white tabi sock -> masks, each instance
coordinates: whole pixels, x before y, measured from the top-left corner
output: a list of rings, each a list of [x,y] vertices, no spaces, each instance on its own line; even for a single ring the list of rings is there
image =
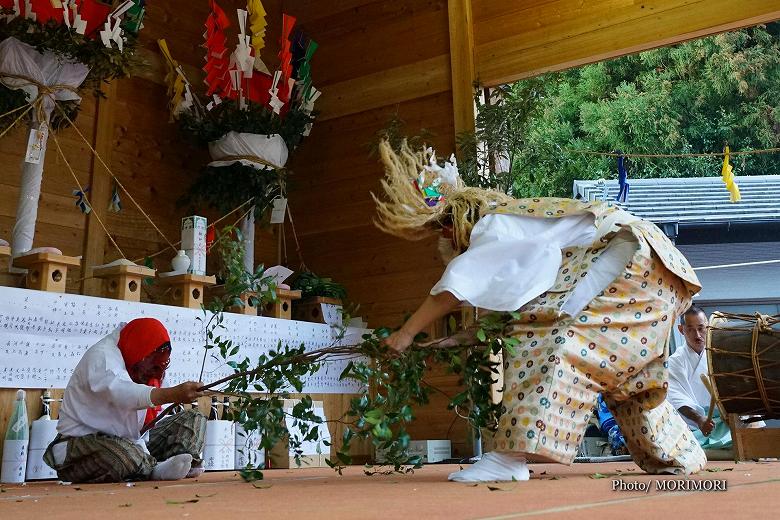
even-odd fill
[[[190,470],[192,461],[192,455],[188,454],[180,454],[171,457],[163,462],[159,463],[154,467],[149,480],[178,480],[184,478]]]
[[[194,478],[198,477],[204,473],[206,469],[202,466],[193,466],[189,471],[186,476],[186,478]]]
[[[476,463],[460,471],[449,474],[448,480],[459,482],[476,482],[525,480],[529,480],[529,472],[525,458],[507,453],[502,453],[494,451],[486,454]]]

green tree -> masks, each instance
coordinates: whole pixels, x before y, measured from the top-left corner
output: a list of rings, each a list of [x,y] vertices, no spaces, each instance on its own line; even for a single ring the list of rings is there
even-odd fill
[[[571,70],[548,74],[502,87],[502,96],[510,101],[503,111],[524,110],[503,125],[508,134],[502,136],[495,107],[480,107],[476,138],[487,143],[498,143],[497,150],[511,156],[513,189],[509,190],[516,196],[570,196],[574,179],[617,178],[616,158],[581,155],[567,150],[622,151],[628,153],[696,153],[721,151],[727,142],[733,151],[780,147],[780,23],[772,23],[602,62]],[[628,162],[629,178],[701,176],[719,175],[721,158],[646,159],[638,158]],[[737,175],[777,173],[780,169],[780,154],[757,154],[733,159]],[[476,157],[474,148],[462,147],[467,156]]]

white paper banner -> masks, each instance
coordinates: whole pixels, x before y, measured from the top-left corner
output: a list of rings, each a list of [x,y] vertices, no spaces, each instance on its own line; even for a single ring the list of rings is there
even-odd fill
[[[173,385],[189,380],[197,380],[203,358],[204,330],[202,311],[177,307],[4,287],[0,287],[0,388],[65,388],[73,370],[85,351],[123,322],[140,317],[153,317],[159,319],[169,331],[173,348],[171,364],[166,374],[167,384]],[[236,358],[256,359],[261,354],[278,347],[278,342],[292,346],[306,345],[307,351],[332,345],[335,330],[328,325],[225,313],[224,326],[218,333],[242,348]],[[339,381],[338,377],[349,361],[341,360],[324,363],[321,369],[306,381],[304,391],[310,393],[359,393],[363,387],[353,381]],[[207,360],[203,378],[204,382],[215,381],[233,372],[223,362],[210,356]],[[348,337],[342,340],[343,345],[356,341],[365,330],[350,330]]]

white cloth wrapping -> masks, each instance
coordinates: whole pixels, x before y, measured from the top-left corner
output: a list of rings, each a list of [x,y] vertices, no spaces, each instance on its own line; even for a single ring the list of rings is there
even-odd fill
[[[58,431],[61,435],[76,437],[100,432],[121,437],[146,448],[140,434],[147,408],[152,407],[151,392],[153,387],[133,382],[126,368],[118,343],[123,325],[88,349],[77,365],[66,387],[59,416]]]
[[[288,150],[285,142],[279,134],[266,135],[247,133],[242,133],[231,131],[218,140],[209,143],[209,151],[213,160],[208,166],[225,166],[238,162],[243,165],[252,167],[259,170],[284,168],[288,157]],[[241,222],[241,229],[244,239],[245,250],[244,261],[245,271],[254,272],[254,252],[255,220],[253,211]],[[240,157],[249,156],[256,157],[273,165],[272,167],[247,159],[225,159],[231,157]]]
[[[208,166],[226,166],[238,161],[234,159],[225,159],[231,157],[250,156],[259,158],[273,165],[273,168],[278,169],[285,166],[288,156],[288,150],[285,142],[279,134],[266,135],[247,133],[242,133],[231,131],[218,140],[209,143],[209,151],[213,160]],[[267,169],[272,169],[272,167],[247,159],[240,159],[240,163],[260,170]]]
[[[597,232],[593,216],[588,214],[549,219],[503,214],[491,214],[485,216],[473,227],[469,249],[451,261],[441,279],[431,290],[432,296],[446,291],[476,307],[497,311],[515,311],[554,285],[562,259],[562,249],[576,246],[585,248],[592,243]],[[625,236],[607,248],[565,304],[562,311],[574,316],[621,273],[638,246],[632,236]]]
[[[705,352],[698,354],[686,344],[677,349],[669,358],[668,363],[669,381],[667,399],[674,408],[678,410],[684,406],[690,407],[701,415],[706,415],[706,410],[710,402],[710,395],[701,379],[701,374],[708,375],[708,360]],[[698,429],[698,424],[684,416],[682,416],[691,429]]]
[[[76,89],[83,83],[89,71],[87,66],[79,62],[68,60],[51,52],[41,53],[31,46],[12,37],[0,42],[0,83],[11,89],[19,89],[25,92],[29,102],[34,102],[40,93],[38,87],[22,79],[4,77],[7,73],[28,78],[42,85],[66,85]],[[16,256],[30,250],[33,242],[44,163],[43,159],[37,164],[23,162],[22,167],[22,177],[12,241],[12,254]],[[71,90],[61,89],[42,97],[42,108],[45,121],[38,121],[39,117],[36,109],[32,110],[35,123],[48,123],[56,101],[81,100],[80,96]],[[45,148],[42,154],[45,158]]]

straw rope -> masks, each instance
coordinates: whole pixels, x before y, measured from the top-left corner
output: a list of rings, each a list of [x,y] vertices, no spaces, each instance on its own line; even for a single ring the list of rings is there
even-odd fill
[[[63,109],[57,105],[57,108],[78,134],[87,145],[91,151],[108,173],[136,207],[168,245],[174,252],[178,251],[164,233],[159,228],[133,197],[132,195],[112,171],[92,145],[74,123]]]
[[[116,242],[91,203],[87,197],[86,192],[83,187],[70,164],[63,152],[58,139],[56,133],[52,133],[52,136],[59,154],[65,163],[68,170],[75,181],[85,200],[101,227],[108,237],[110,241],[120,254],[122,258],[126,258],[123,252]]]
[[[780,147],[763,149],[739,151],[723,152],[689,153],[667,154],[622,153],[593,151],[574,149],[564,149],[565,152],[586,155],[612,157],[645,158],[684,158],[707,157],[723,157],[727,155],[735,156],[736,155],[750,155],[763,154],[780,153]]]

